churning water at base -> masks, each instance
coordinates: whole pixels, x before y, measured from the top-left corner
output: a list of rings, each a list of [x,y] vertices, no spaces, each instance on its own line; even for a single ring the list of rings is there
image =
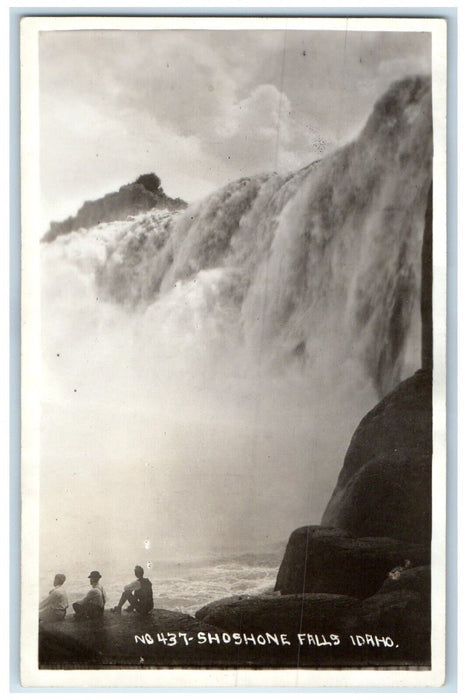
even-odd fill
[[[426,200],[431,178],[431,100],[429,80],[413,77],[393,87],[379,102],[358,140],[290,176],[265,175],[239,180],[175,215],[158,211],[68,234],[42,246],[41,572],[48,580],[57,570],[77,576],[76,562],[82,562],[81,572],[101,567],[100,561],[119,574],[108,581],[123,582],[139,558],[132,555],[149,539],[153,563],[199,558],[210,550],[267,551],[270,542],[285,541],[294,528],[319,522],[338,475],[351,435],[363,415],[390,389],[420,366],[420,262]],[[235,575],[231,584],[224,570],[227,593],[249,582]],[[215,567],[203,575],[217,597]],[[164,593],[166,601],[180,588],[175,576]]]
[[[224,555],[212,556],[199,561],[169,562],[158,562],[154,568],[147,569],[145,574],[153,583],[154,608],[188,613],[192,615],[203,606],[215,600],[231,596],[260,595],[273,595],[277,573],[284,547],[270,554]],[[132,569],[126,569],[111,559],[107,562],[101,562],[102,582],[107,597],[106,608],[116,605],[120,597],[123,585],[134,579]],[[82,566],[77,565],[69,572],[65,586],[69,601],[68,615],[72,614],[72,603],[83,597],[89,587],[87,576],[89,572]],[[53,584],[43,573],[40,583],[40,596],[45,596]]]

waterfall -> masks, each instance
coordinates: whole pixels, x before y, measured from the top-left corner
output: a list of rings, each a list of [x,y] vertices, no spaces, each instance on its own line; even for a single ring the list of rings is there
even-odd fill
[[[318,523],[339,471],[350,436],[363,415],[382,396],[421,365],[421,254],[432,154],[430,80],[414,76],[394,85],[379,101],[357,140],[291,175],[264,174],[238,180],[178,213],[155,210],[129,218],[75,231],[42,245],[42,411],[41,534],[47,558],[60,548],[60,531],[76,531],[77,551],[89,550],[89,537],[96,553],[119,552],[149,538],[155,544],[154,556],[179,555],[237,543],[239,547],[285,538],[299,524]]]

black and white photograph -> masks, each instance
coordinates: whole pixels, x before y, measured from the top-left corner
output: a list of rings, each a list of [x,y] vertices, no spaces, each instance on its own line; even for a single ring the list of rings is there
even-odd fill
[[[438,686],[443,683],[445,658],[445,276],[446,218],[445,201],[446,33],[443,19],[132,18],[28,17],[21,21],[22,295],[22,683],[27,686],[136,686]]]

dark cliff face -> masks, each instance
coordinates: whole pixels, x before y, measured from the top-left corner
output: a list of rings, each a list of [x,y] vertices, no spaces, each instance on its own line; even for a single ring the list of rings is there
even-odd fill
[[[432,183],[428,195],[425,216],[425,223],[422,253],[422,278],[421,301],[422,335],[422,368],[431,370],[433,366],[433,325],[432,304],[433,282],[433,243],[432,239],[433,227],[433,186]]]
[[[186,208],[187,203],[180,199],[172,199],[166,195],[160,185],[160,178],[153,173],[141,175],[135,182],[123,186],[116,192],[110,193],[99,199],[85,202],[74,217],[70,217],[61,222],[51,222],[50,228],[43,238],[43,242],[51,242],[59,236],[81,228],[89,228],[100,223],[126,219],[129,216],[139,214],[154,208],[165,209],[172,211]]]

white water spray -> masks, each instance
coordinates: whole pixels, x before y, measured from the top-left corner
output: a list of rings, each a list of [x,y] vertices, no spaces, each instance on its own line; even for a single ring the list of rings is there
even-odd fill
[[[382,395],[420,366],[420,261],[426,198],[431,178],[431,108],[429,82],[418,78],[400,84],[382,98],[358,141],[288,177],[267,175],[236,181],[177,215],[154,211],[126,220],[71,233],[43,246],[43,372],[41,498],[42,555],[48,567],[77,560],[97,566],[100,560],[146,557],[144,542],[151,541],[151,560],[182,558],[223,547],[245,551],[263,548],[286,537],[297,526],[319,522],[338,475],[349,439],[360,419]]]

